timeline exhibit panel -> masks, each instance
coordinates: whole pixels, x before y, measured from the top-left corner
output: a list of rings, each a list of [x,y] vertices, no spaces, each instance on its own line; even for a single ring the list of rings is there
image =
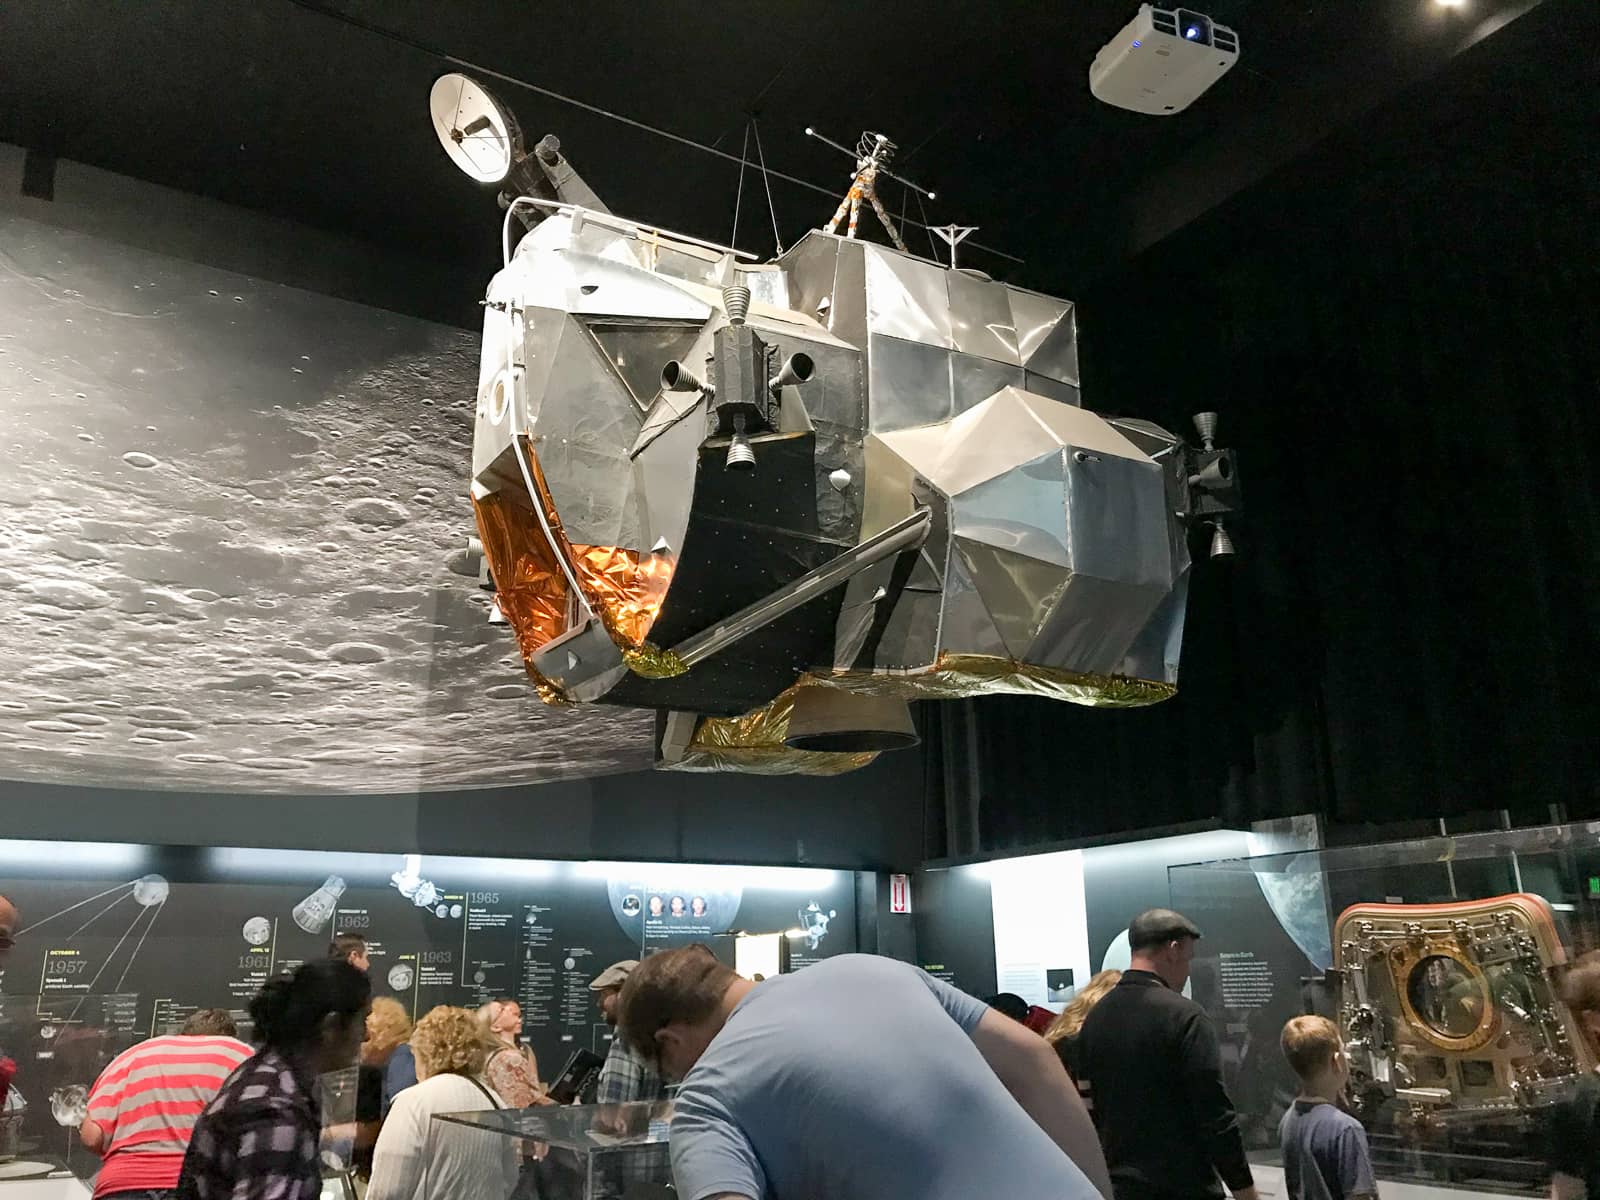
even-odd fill
[[[511,996],[522,1006],[525,1036],[547,1078],[579,1047],[605,1052],[610,1036],[587,985],[609,963],[692,942],[728,942],[730,931],[791,932],[794,968],[855,948],[854,882],[851,873],[809,869],[559,862],[369,854],[0,841],[0,889],[21,912],[16,945],[0,962],[0,1053],[14,1058],[28,1134],[49,1153],[67,1152],[55,1139],[79,1118],[85,1093],[109,1058],[146,1036],[176,1031],[197,1008],[230,1008],[248,1038],[248,1002],[271,976],[325,955],[335,933],[359,933],[368,940],[374,994],[398,998],[415,1019],[441,1003],[474,1007],[490,999]]]

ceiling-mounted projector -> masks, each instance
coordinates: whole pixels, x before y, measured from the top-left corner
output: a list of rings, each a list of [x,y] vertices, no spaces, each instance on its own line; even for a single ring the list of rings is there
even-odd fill
[[[1159,8],[1143,3],[1135,17],[1096,55],[1089,72],[1091,94],[1103,102],[1148,115],[1167,116],[1183,111],[1233,67],[1239,56],[1239,41],[1235,32],[1192,10]]]

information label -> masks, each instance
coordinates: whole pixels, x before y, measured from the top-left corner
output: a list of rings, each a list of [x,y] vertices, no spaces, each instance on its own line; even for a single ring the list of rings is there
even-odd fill
[[[1275,989],[1270,964],[1257,958],[1253,951],[1224,952],[1219,959],[1219,973],[1223,1007],[1237,1009],[1259,1009],[1270,1003]]]

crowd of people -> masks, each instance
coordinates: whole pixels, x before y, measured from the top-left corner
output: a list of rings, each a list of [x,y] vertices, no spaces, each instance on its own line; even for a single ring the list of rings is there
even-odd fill
[[[607,1105],[662,1099],[676,1085],[669,1147],[645,1146],[609,1180],[619,1196],[639,1182],[670,1176],[685,1200],[762,1200],[769,1196],[867,1200],[906,1189],[940,1200],[996,1195],[1012,1200],[1213,1200],[1257,1200],[1255,1179],[1223,1079],[1217,1034],[1203,1009],[1183,994],[1201,931],[1180,914],[1158,908],[1129,923],[1130,966],[1097,974],[1048,1023],[1013,997],[979,1001],[901,961],[848,954],[764,983],[742,978],[701,945],[608,966],[589,986],[616,1036],[594,1086],[566,1100]],[[364,1200],[565,1200],[540,1169],[544,1146],[434,1116],[556,1104],[520,1036],[521,1011],[507,998],[476,1010],[441,1005],[412,1025],[399,1002],[371,995],[365,942],[341,937],[325,958],[271,981],[249,1005],[256,1046],[246,1045],[225,1010],[195,1012],[178,1034],[146,1040],[111,1061],[90,1092],[80,1140],[103,1158],[94,1200],[313,1200],[322,1194],[327,1128],[318,1100],[318,1077],[360,1062],[356,1125],[371,1128]],[[1337,1026],[1307,1014],[1284,1026],[1279,1046],[1300,1087],[1279,1128],[1287,1200],[1370,1200],[1378,1194],[1364,1127],[1341,1106],[1351,1075]],[[1589,1077],[1557,1115],[1552,1163],[1554,1200],[1600,1196],[1600,1077]],[[1600,1040],[1600,956],[1587,956],[1566,973],[1562,993],[1586,1035]],[[18,916],[0,895],[0,957],[12,947]],[[610,1129],[600,1107],[594,1129]]]

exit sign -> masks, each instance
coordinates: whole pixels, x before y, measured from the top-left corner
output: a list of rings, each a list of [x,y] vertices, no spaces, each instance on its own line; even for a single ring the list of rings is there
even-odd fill
[[[892,914],[909,914],[911,910],[911,898],[909,876],[904,874],[890,874],[890,910]]]

